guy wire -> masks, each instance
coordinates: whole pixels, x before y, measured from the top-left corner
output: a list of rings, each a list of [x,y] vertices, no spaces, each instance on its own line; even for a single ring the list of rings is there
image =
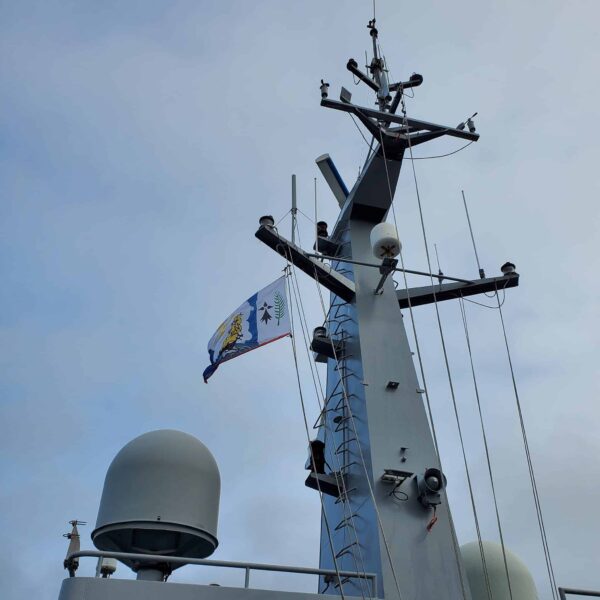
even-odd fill
[[[309,332],[297,277],[296,269],[290,253],[289,262],[291,266],[292,290],[295,282],[294,296],[297,304],[303,335],[303,339],[307,354],[319,407],[322,415],[325,408],[326,410],[326,402],[323,390],[321,379],[317,368],[313,363],[308,344]],[[365,595],[363,588],[363,584],[367,583],[366,578],[366,569],[359,542],[351,506],[344,501],[344,517],[349,519],[352,524],[352,528],[354,532],[360,560],[362,564],[362,570],[358,567],[356,556],[351,552],[357,572],[362,572],[365,577],[360,579],[361,585],[361,594],[364,599]],[[342,491],[347,499],[347,487],[342,473],[339,478],[336,474],[336,482],[342,487]],[[338,474],[342,472],[339,459],[335,453],[332,454]],[[350,512],[349,518],[346,514],[346,506]],[[322,405],[321,401],[321,397],[325,399]],[[316,373],[316,378],[313,372],[313,366]]]
[[[292,280],[292,285],[295,280],[295,288],[294,293],[302,327],[304,344],[306,349],[308,359],[311,369],[311,373],[320,410],[322,415],[323,410],[323,406],[321,402],[321,397],[323,394],[323,389],[318,369],[314,366],[307,341],[308,337],[308,327],[297,277],[296,269],[290,255],[290,264]],[[360,558],[363,565],[362,574],[366,576],[366,571],[354,522],[351,507],[347,507],[350,509],[350,519],[354,530],[356,542],[359,549]],[[338,456],[334,454],[333,456],[336,463],[337,472],[341,472]],[[343,493],[347,492],[345,482],[342,475],[341,480],[341,485]],[[353,553],[352,554],[357,572],[361,572]],[[363,582],[361,578],[361,594],[364,599],[363,583],[366,583],[366,577]],[[346,503],[344,503],[344,517],[347,518],[346,511]],[[336,481],[339,487],[339,479],[336,474]],[[313,365],[316,372],[316,380],[313,371]],[[318,389],[316,381],[318,379]]]
[[[376,516],[392,574],[397,592],[399,600],[403,600],[398,579],[391,555],[391,553],[376,500],[372,485],[371,484],[368,470],[360,442],[353,413],[351,409],[345,382],[340,374],[340,380],[344,398],[355,437],[363,469],[365,474],[365,478]],[[315,267],[314,274],[324,316],[327,312],[318,279],[318,274]],[[339,369],[339,361],[335,347],[336,346],[332,346],[334,357],[336,364]]]
[[[498,307],[509,365],[514,393],[520,424],[529,472],[533,495],[542,542],[553,598],[558,598],[557,587],[552,564],[539,497],[530,450],[529,447],[523,415],[515,377],[502,309],[496,289]]]
[[[466,308],[464,305],[464,299],[460,296],[459,302],[469,356],[474,389],[483,439],[489,476],[492,492],[495,510],[497,524],[503,557],[504,566],[509,589],[511,589],[510,577],[508,567],[506,552],[499,511],[491,463],[490,455],[483,417],[478,386],[475,371],[471,345],[467,321]]]
[[[424,238],[429,271],[430,275],[431,285],[442,345],[455,412],[458,424],[458,416],[451,375],[449,367],[437,301],[433,279],[431,272],[431,263],[425,233],[424,224],[414,162],[415,161],[411,161],[417,194],[418,201],[421,218],[421,224]],[[390,180],[389,173],[383,140],[383,134],[380,128],[381,146],[390,197],[390,202],[397,232],[397,223]],[[453,536],[456,562],[464,598],[467,599],[467,594],[462,570],[462,566],[459,559],[459,550],[456,538]],[[470,477],[459,424],[459,432],[469,487],[476,525],[477,529],[479,529],[472,489],[470,482]],[[406,126],[406,111],[404,99],[402,99],[403,112]],[[408,145],[412,156],[412,148],[410,142],[410,136],[406,136],[409,141]],[[440,469],[443,473],[441,466],[441,461],[438,447],[438,459],[440,459]],[[485,569],[485,560],[482,552],[482,560]],[[400,256],[403,264],[402,251],[400,251]]]
[[[301,405],[307,438],[313,464],[315,464],[314,454],[310,442],[310,435],[301,383],[298,364],[298,360],[295,340],[294,329],[293,311],[290,311],[290,321],[292,333],[291,338],[293,355]],[[334,565],[340,588],[340,596],[344,599],[343,585],[339,567],[338,566],[330,528],[326,512],[322,491],[318,479],[316,481],[321,503],[323,517],[329,542]],[[289,291],[289,281],[288,284]]]
[[[481,273],[481,266],[478,255],[474,237],[472,226],[466,201],[464,190],[461,190],[463,202],[467,219],[474,252],[479,272]]]

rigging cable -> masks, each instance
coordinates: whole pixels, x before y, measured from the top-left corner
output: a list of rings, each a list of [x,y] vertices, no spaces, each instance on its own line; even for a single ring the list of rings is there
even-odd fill
[[[302,330],[304,343],[307,354],[316,395],[320,410],[322,415],[324,407],[321,402],[321,398],[324,397],[322,384],[318,370],[313,362],[310,352],[308,341],[309,337],[309,331],[297,277],[296,268],[290,254],[287,258],[291,268],[292,284],[292,288],[296,302]],[[344,518],[350,520],[355,536],[356,544],[358,548],[360,561],[362,564],[362,571],[359,567],[354,553],[351,553],[355,563],[356,571],[363,574],[365,578],[360,578],[361,582],[361,594],[364,599],[366,597],[362,586],[366,583],[366,571],[364,559],[361,551],[351,506],[347,505],[351,515],[346,515],[346,504],[344,500]],[[336,469],[340,476],[335,475],[337,485],[342,488],[342,492],[345,498],[348,498],[348,494],[345,481],[341,469],[339,459],[335,453],[333,453]]]
[[[465,149],[473,143],[475,142],[471,141],[466,144],[455,150],[444,154],[421,157],[417,157],[411,156],[410,159],[411,161],[418,160],[424,160],[442,158],[446,157],[451,156],[460,152]]]
[[[325,395],[323,392],[323,387],[319,372],[311,357],[309,345],[309,330],[297,276],[297,271],[290,252],[286,257],[289,265],[292,276],[292,285],[295,280],[295,288],[294,292],[303,333],[303,339],[310,367],[317,400],[321,414],[324,414],[324,407],[321,402],[322,397],[324,400],[323,404],[326,404]],[[366,568],[359,541],[353,514],[352,509],[349,503],[348,492],[339,459],[334,452],[333,456],[337,473],[335,473],[336,483],[341,488],[345,498],[343,506],[344,515],[344,519],[350,521],[352,526],[362,568],[363,578],[359,578],[361,583],[361,594],[364,599],[365,595],[362,585],[368,585],[366,577]],[[355,566],[356,572],[361,572],[354,553],[351,553]],[[349,518],[346,512],[346,506],[350,513]]]
[[[488,595],[491,599],[491,592],[485,559],[481,540],[479,524],[474,499],[473,491],[464,446],[450,370],[445,345],[433,279],[431,272],[431,263],[426,240],[422,213],[420,210],[422,228],[425,241],[429,273],[440,334],[450,388],[459,434],[473,511],[484,570]],[[397,232],[398,228],[389,173],[383,140],[383,133],[380,128],[381,146],[394,222]],[[453,533],[456,562],[464,598],[467,597],[461,563],[460,565],[458,543]],[[414,162],[412,162],[419,207],[421,209],[419,193]],[[435,442],[441,472],[443,473],[438,443]],[[433,423],[428,394],[426,394],[431,422]],[[406,112],[404,99],[402,99],[403,114],[406,123]],[[403,270],[404,264],[402,250],[399,251]],[[408,145],[412,155],[412,148],[410,142],[410,136],[407,136],[409,141]],[[404,275],[407,294],[408,290],[406,275]],[[413,320],[413,332],[416,330]],[[411,319],[413,318],[411,309]]]
[[[469,357],[473,383],[485,451],[487,464],[494,504],[497,524],[503,557],[504,567],[509,588],[510,590],[510,578],[507,561],[506,552],[499,511],[492,470],[491,461],[486,432],[483,418],[479,392],[475,371],[471,345],[467,321],[466,308],[464,304],[464,298],[460,297],[459,302]]]
[[[462,298],[463,300],[480,306],[486,308],[495,310],[499,310],[497,306],[490,306],[470,299],[463,297]],[[503,298],[501,302],[501,307],[504,303],[506,298],[506,293],[504,289],[503,290]]]
[[[557,587],[548,544],[542,512],[533,466],[531,455],[529,447],[521,404],[516,382],[503,314],[502,309],[496,289],[498,308],[509,365],[514,393],[520,424],[528,467],[533,495],[542,542],[553,598],[557,598]]]
[[[293,311],[290,311],[291,336],[293,355],[300,399],[306,433],[313,464],[315,464],[314,454],[310,442],[310,435],[300,377],[295,339],[294,321],[293,316]],[[318,479],[316,481],[321,503],[323,517],[329,542],[334,565],[340,588],[340,596],[344,599],[343,585],[339,567],[338,566],[328,519],[326,513],[322,490]],[[287,281],[288,285],[289,290],[289,281]]]
[[[399,600],[403,600],[398,579],[392,558],[391,553],[376,500],[372,485],[370,480],[369,473],[359,439],[358,431],[356,425],[353,413],[351,409],[347,391],[343,377],[340,372],[340,380],[344,399],[355,437],[362,465],[365,475],[365,479],[378,523],[395,585]],[[316,282],[322,308],[324,315],[328,315],[318,279],[318,274],[315,267],[314,274],[314,278]],[[332,347],[335,361],[339,370],[339,361],[334,344]]]
[[[433,296],[436,316],[447,374],[451,396],[459,437],[470,497],[476,529],[482,562],[487,586],[488,595],[491,599],[491,590],[489,578],[482,541],[473,489],[466,454],[454,388],[448,356],[435,289],[434,279],[432,273],[431,262],[419,189],[415,165],[413,159],[411,163],[423,239],[430,278],[431,288]],[[402,109],[405,125],[408,129],[406,105],[402,97]],[[409,152],[412,159],[413,154],[410,133],[407,137]],[[513,599],[511,587],[509,585],[510,598]]]

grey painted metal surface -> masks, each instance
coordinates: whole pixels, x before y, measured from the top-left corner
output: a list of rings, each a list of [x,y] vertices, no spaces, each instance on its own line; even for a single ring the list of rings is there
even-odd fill
[[[92,534],[93,543],[100,549],[129,552],[142,552],[200,558],[210,555],[217,546],[217,530],[220,483],[218,467],[210,451],[196,438],[183,432],[171,430],[158,430],[141,435],[125,446],[112,461],[106,476],[96,527]]]
[[[70,578],[63,580],[58,600],[317,600],[323,597],[316,594],[226,587],[211,585],[206,586],[186,584],[114,579],[90,578]]]
[[[317,259],[311,257],[302,249],[289,241],[283,236],[273,227],[261,226],[255,234],[257,238],[286,258],[300,269],[312,277],[317,278],[320,283],[330,290],[347,300],[353,299],[354,294],[354,283],[343,275],[337,272],[328,265]]]
[[[399,304],[401,308],[407,308],[409,305],[409,295],[410,297],[410,306],[417,306],[430,304],[436,301],[442,301],[480,294],[486,292],[493,292],[497,290],[502,290],[518,286],[519,282],[519,274],[481,279],[471,283],[457,283],[439,284],[432,287],[431,285],[409,289],[407,294],[406,289],[398,289],[396,293]]]
[[[365,115],[384,122],[405,125],[416,131],[424,130],[432,132],[442,132],[446,135],[472,141],[476,141],[480,138],[479,134],[473,133],[455,128],[407,117],[392,114],[364,107],[355,106],[351,104],[327,99],[321,101],[321,105],[330,108],[354,114],[358,116]]]
[[[315,161],[325,180],[330,188],[340,207],[343,207],[349,193],[344,182],[329,154],[325,154],[318,157]]]
[[[394,195],[400,172],[401,160],[385,160],[376,153],[372,156],[349,196],[348,203],[351,218],[364,220],[376,224],[383,221],[391,205],[390,194]],[[374,260],[371,253],[368,260]]]
[[[361,560],[367,569],[381,573],[378,596],[397,599],[396,579],[402,596],[408,598],[436,598],[443,592],[446,599],[455,600],[470,597],[456,542],[445,495],[437,511],[438,521],[431,531],[426,530],[434,511],[423,507],[419,501],[414,477],[408,479],[398,490],[407,495],[404,502],[390,495],[391,487],[380,481],[385,469],[399,469],[422,474],[428,468],[438,466],[431,434],[398,302],[392,281],[387,281],[380,296],[373,295],[380,274],[371,267],[352,265],[357,298],[344,306],[344,327],[348,357],[341,372],[345,377],[355,429],[348,420],[348,427],[340,428],[335,419],[340,416],[329,403],[336,400],[336,386],[340,379],[340,370],[335,361],[328,361],[328,401],[326,446],[329,453],[328,462],[335,468],[335,451],[345,447],[344,461],[347,465],[350,509],[354,515],[360,546],[353,543],[351,526],[343,527],[334,536],[336,551],[350,545],[349,551],[339,557],[342,569]],[[372,223],[352,218],[349,222],[347,253],[351,250],[352,258],[359,261],[372,262],[370,235]],[[328,518],[333,525],[345,519],[343,503],[327,500]],[[362,461],[364,457],[369,481],[374,491],[384,533],[380,531]],[[321,566],[332,567],[327,538],[323,534],[321,548]],[[394,391],[386,386],[391,380],[400,383]],[[331,322],[329,329],[332,336],[335,325]],[[392,572],[389,557],[394,566],[396,578]],[[340,593],[330,588],[327,592]]]

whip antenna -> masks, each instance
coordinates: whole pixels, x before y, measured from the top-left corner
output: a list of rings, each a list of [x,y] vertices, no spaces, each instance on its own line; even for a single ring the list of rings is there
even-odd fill
[[[463,201],[469,229],[473,247],[476,260],[479,272],[480,279],[485,279],[485,273],[481,266],[478,255],[476,245],[474,238],[473,231],[471,223],[468,209],[466,201],[465,194],[463,190],[461,190]]]

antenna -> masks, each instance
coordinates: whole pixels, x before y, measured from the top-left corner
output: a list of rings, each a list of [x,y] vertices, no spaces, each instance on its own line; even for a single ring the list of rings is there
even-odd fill
[[[474,251],[479,272],[479,275],[481,279],[485,278],[485,272],[481,267],[477,251],[475,242],[471,223],[468,209],[466,201],[465,194],[463,190],[461,190],[464,206],[468,223],[469,229]]]
[[[434,242],[434,246],[436,258],[438,269],[438,278],[440,285],[444,278],[443,275],[444,275],[441,269],[439,259],[437,244],[435,243]]]
[[[295,243],[295,234],[297,223],[297,209],[296,186],[296,175],[292,173],[292,209],[291,207],[292,224],[291,239],[292,243]]]
[[[67,569],[70,577],[74,577],[79,565],[79,557],[71,558],[72,555],[80,551],[80,536],[78,530],[78,525],[87,525],[85,521],[75,519],[68,522],[73,526],[71,532],[62,535],[69,540],[69,544],[66,556],[63,564],[65,569]]]

